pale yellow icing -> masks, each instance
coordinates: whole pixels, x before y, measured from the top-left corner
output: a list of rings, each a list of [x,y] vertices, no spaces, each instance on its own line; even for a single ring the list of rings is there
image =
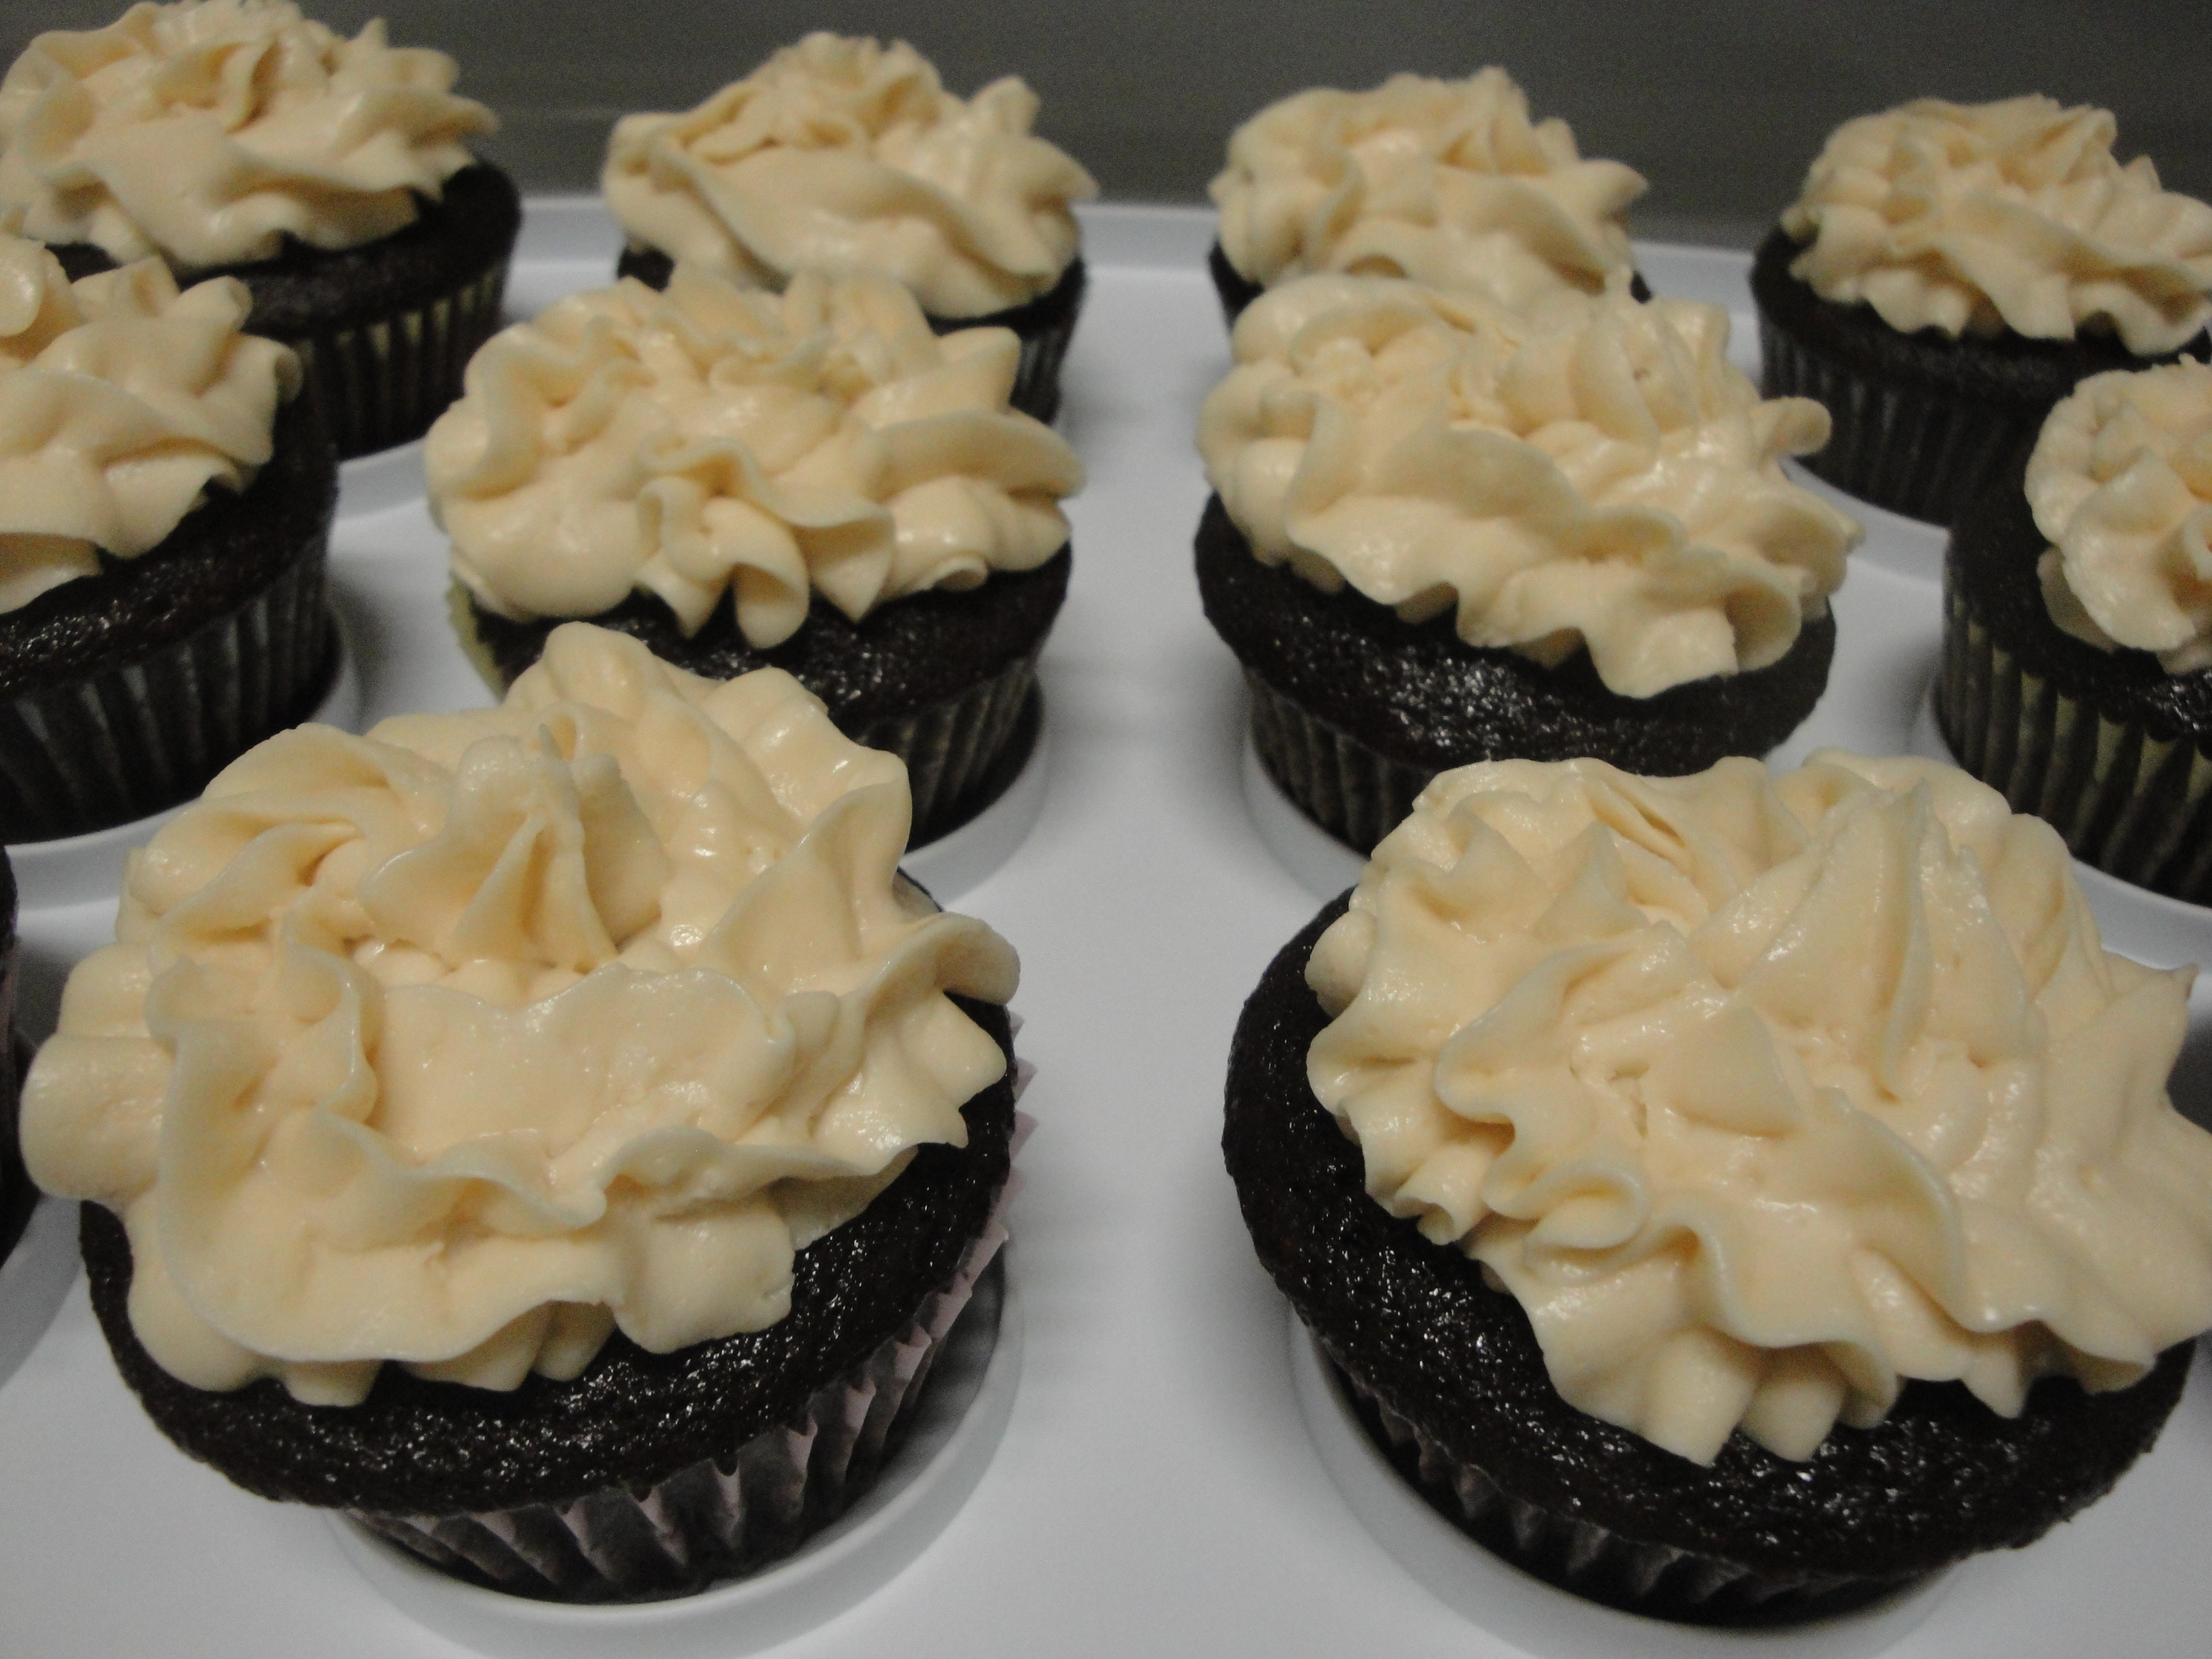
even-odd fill
[[[1198,437],[1209,478],[1255,554],[1333,592],[1345,583],[1415,622],[1454,609],[1458,635],[1472,646],[1510,647],[1551,665],[1585,646],[1608,689],[1639,698],[1705,677],[1762,667],[1783,657],[1841,581],[1858,526],[1780,472],[1780,458],[1819,449],[1829,434],[1827,412],[1807,398],[1765,400],[1725,356],[1729,320],[1717,307],[1559,294],[1522,312],[1397,281],[1321,275],[1273,289],[1247,309],[1234,331],[1235,368],[1202,406]]]
[[[1008,406],[1019,349],[1012,331],[988,327],[934,336],[913,297],[888,278],[799,276],[781,295],[741,289],[685,263],[661,294],[634,280],[568,297],[489,342],[468,366],[466,394],[432,427],[425,456],[434,513],[453,539],[455,577],[487,608],[507,617],[588,617],[611,609],[635,589],[659,595],[690,635],[729,597],[744,638],[757,647],[781,643],[801,625],[817,591],[854,621],[884,602],[927,588],[972,588],[993,571],[1036,568],[1069,539],[1059,499],[1080,488],[1084,473],[1071,448],[1048,427]]]
[[[1998,1413],[2017,1414],[2035,1377],[2061,1372],[2101,1390],[2138,1379],[2164,1348],[2212,1326],[2212,1138],[2173,1111],[2165,1084],[2185,1030],[2189,969],[2157,972],[2105,951],[2057,832],[1953,768],[1825,750],[1781,778],[1742,758],[1684,779],[1638,779],[1593,761],[1482,763],[1439,775],[1372,857],[1346,914],[1320,939],[1308,977],[1334,1021],[1310,1046],[1312,1089],[1360,1146],[1370,1194],[1480,1261],[1527,1310],[1552,1380],[1568,1403],[1698,1462],[1710,1462],[1735,1428],[1786,1458],[1808,1457],[1838,1419],[1863,1427],[1882,1419],[1905,1379],[1959,1379]]]
[[[1465,81],[1448,82],[1401,73],[1368,92],[1308,89],[1270,106],[1237,130],[1210,193],[1220,210],[1220,246],[1231,265],[1246,278],[1268,287],[1310,273],[1333,271],[1407,278],[1438,287],[1473,289],[1508,306],[1523,305],[1557,289],[1626,292],[1633,261],[1623,214],[1647,186],[1641,176],[1617,161],[1582,159],[1569,126],[1556,118],[1532,123],[1524,94],[1502,68],[1488,67]]]
[[[457,66],[441,52],[389,48],[380,20],[349,41],[301,15],[290,0],[186,0],[174,5],[137,4],[106,28],[38,34],[0,82],[0,220],[47,243],[94,242],[119,261],[157,255],[191,270],[274,258],[286,235],[319,249],[350,248],[389,235],[417,218],[416,192],[436,199],[449,176],[471,162],[465,141],[498,125],[483,106],[451,94]]]
[[[978,317],[1024,303],[1053,287],[1077,252],[1079,237],[1071,204],[1096,195],[1096,183],[1070,156],[1031,133],[1039,100],[1019,78],[1004,77],[964,100],[944,90],[935,70],[912,46],[815,32],[687,112],[629,115],[616,124],[602,177],[603,195],[633,244],[700,264],[740,284],[781,288],[799,270],[889,275],[909,289],[930,313],[945,318]]]
[[[161,544],[212,487],[242,492],[270,457],[274,410],[300,386],[300,362],[291,348],[240,332],[252,303],[244,285],[231,278],[213,279],[182,292],[161,261],[146,260],[70,283],[46,248],[0,234],[0,612],[15,610],[67,580],[100,574],[100,551],[133,559]]]
[[[2052,544],[2040,557],[2039,573],[2052,618],[2063,629],[2105,651],[2124,647],[2155,652],[2168,674],[2212,669],[2212,368],[2186,361],[2137,373],[2112,372],[2085,379],[2048,416],[2027,467],[2026,492],[2038,526]]]
[[[2171,353],[2201,331],[2212,311],[2212,205],[2162,190],[2153,162],[2142,156],[2123,167],[2112,154],[2117,124],[2110,112],[2033,95],[1976,106],[1925,100],[1848,122],[1832,136],[1781,223],[1804,247],[1790,269],[1826,301],[1869,303],[1893,329],[1993,336],[2005,330],[2032,338],[2071,339],[2084,329],[2113,332],[2139,357]]]
[[[896,872],[911,809],[902,765],[838,735],[817,702],[778,670],[714,684],[672,668],[627,638],[577,623],[558,629],[498,709],[387,719],[364,738],[313,725],[276,737],[234,763],[131,863],[113,945],[81,963],[24,1088],[23,1149],[40,1184],[119,1211],[132,1242],[131,1324],[158,1364],[192,1386],[222,1390],[273,1375],[303,1401],[345,1404],[362,1398],[383,1362],[486,1389],[578,1374],[614,1328],[656,1353],[773,1323],[787,1311],[793,1252],[856,1214],[925,1142],[965,1144],[960,1105],[1004,1073],[1000,1049],[945,994],[1006,1000],[1018,976],[1014,952],[981,922],[940,912]]]

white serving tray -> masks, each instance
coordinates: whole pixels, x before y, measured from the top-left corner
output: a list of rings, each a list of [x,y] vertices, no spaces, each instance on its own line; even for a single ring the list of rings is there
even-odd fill
[[[1267,960],[1317,907],[1259,838],[1239,781],[1243,710],[1237,669],[1200,614],[1189,544],[1206,491],[1190,438],[1198,402],[1226,368],[1225,334],[1203,264],[1212,221],[1198,211],[1105,207],[1085,216],[1092,289],[1067,369],[1061,428],[1089,467],[1091,487],[1074,504],[1074,584],[1042,665],[1053,730],[1048,790],[1029,840],[961,905],[1000,928],[1023,955],[1021,1048],[1039,1069],[1024,1107],[1041,1121],[1010,1221],[1027,1334],[1020,1389],[1000,1449],[963,1511],[907,1570],[860,1606],[775,1650],[793,1659],[1269,1655],[1279,1659],[1578,1653],[1581,1607],[1530,1623],[1524,1596],[1491,1629],[1421,1587],[1339,1494],[1300,1413],[1280,1302],[1253,1257],[1218,1152],[1222,1081],[1233,1021]],[[413,1622],[354,1570],[317,1516],[247,1497],[169,1447],[118,1382],[79,1287],[0,1396],[0,1655],[224,1655],[226,1659],[450,1659],[464,1651]],[[2212,1504],[2212,1384],[2199,1376],[2156,1450],[2104,1502],[2028,1551],[1984,1558],[1954,1577],[1922,1624],[1890,1649],[1902,1659],[2203,1654],[2212,1648],[2212,1585],[2201,1541]],[[363,659],[366,718],[488,700],[447,631],[444,545],[417,501],[343,516],[334,540],[333,582]],[[1900,752],[1937,649],[1936,587],[1893,568],[1913,552],[1885,541],[1860,560],[1838,600],[1839,649],[1829,694],[1781,762],[1828,742]],[[617,235],[590,203],[533,202],[511,300],[518,315],[610,271]],[[1738,361],[1756,359],[1742,255],[1644,246],[1640,265],[1656,290],[1719,301],[1736,313]],[[43,1030],[66,963],[106,937],[112,906],[27,915],[29,1029]],[[2202,1115],[2212,1103],[2212,1026],[2203,1006],[2180,1087]],[[1751,1638],[1714,1647],[1763,1659],[1808,1645]]]

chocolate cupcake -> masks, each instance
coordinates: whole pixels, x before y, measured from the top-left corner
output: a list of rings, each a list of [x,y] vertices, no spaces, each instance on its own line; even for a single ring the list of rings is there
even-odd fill
[[[504,684],[529,665],[559,619],[580,617],[639,637],[671,662],[716,678],[775,665],[796,675],[854,741],[899,755],[913,782],[915,844],[943,836],[998,797],[1018,772],[1037,728],[1036,661],[1069,579],[1068,528],[1057,501],[1081,486],[1082,469],[1065,441],[1008,403],[1019,353],[1012,335],[993,328],[935,336],[910,295],[886,278],[799,276],[781,294],[739,289],[686,264],[660,293],[634,281],[570,297],[493,340],[471,368],[468,394],[433,429],[427,456],[433,511],[453,538],[458,625]]]
[[[146,257],[161,257],[184,283],[232,275],[252,294],[252,330],[293,345],[307,366],[309,392],[344,459],[415,439],[459,392],[467,359],[497,325],[509,259],[521,222],[519,194],[504,172],[471,158],[465,141],[496,130],[489,111],[449,91],[459,73],[451,58],[431,50],[389,48],[380,20],[349,41],[280,0],[185,0],[185,3],[137,6],[107,28],[38,35],[0,83],[0,220],[52,245],[73,276]],[[219,81],[223,94],[210,100],[201,89]]]
[[[1699,771],[1727,754],[1761,754],[1790,734],[1819,701],[1834,647],[1826,597],[1841,581],[1857,526],[1780,475],[1778,459],[1820,442],[1826,416],[1802,399],[1765,403],[1725,358],[1725,314],[1690,302],[1559,298],[1529,313],[1382,278],[1310,277],[1267,295],[1237,325],[1235,371],[1206,401],[1198,440],[1218,494],[1198,533],[1199,581],[1209,618],[1245,667],[1255,747],[1269,775],[1317,823],[1358,851],[1372,847],[1437,770],[1484,758],[1592,756],[1649,774]]]
[[[2044,418],[2077,381],[2098,373],[2206,356],[2205,321],[2212,313],[2212,206],[2163,191],[2148,157],[2122,166],[2112,153],[2117,125],[2110,112],[2033,96],[1968,106],[1928,100],[1844,124],[1811,167],[1803,191],[1758,252],[1751,282],[1759,309],[1765,393],[1817,398],[1835,417],[1832,441],[1804,463],[1825,480],[1887,509],[1946,526],[2033,442]]]
[[[2205,550],[2212,523],[2212,368],[2189,362],[2142,372],[2107,374],[2086,380],[2050,415],[2035,447],[1959,518],[1946,556],[1943,661],[1934,703],[1939,726],[1960,765],[2059,830],[2075,856],[2124,880],[2197,904],[2212,903],[2212,573]]]
[[[799,270],[887,276],[909,289],[937,333],[992,325],[1013,330],[1021,347],[1013,406],[1049,423],[1060,407],[1060,376],[1086,283],[1073,203],[1096,195],[1096,183],[1068,155],[1031,134],[1039,100],[1018,77],[1003,77],[964,100],[944,90],[933,67],[910,46],[815,32],[685,112],[634,114],[617,122],[602,175],[603,195],[627,238],[617,273],[664,288],[678,261],[691,262],[741,285],[781,290]]]
[[[1247,1006],[1231,1055],[1224,1152],[1258,1254],[1348,1383],[1376,1438],[1434,1506],[1490,1549],[1561,1588],[1634,1613],[1717,1624],[1785,1623],[1863,1603],[1981,1550],[2022,1547],[2102,1494],[2153,1442],[2183,1389],[2195,1333],[2212,1320],[2212,1139],[2172,1109],[2162,1085],[2186,1026],[2184,981],[2102,952],[2057,837],[1949,768],[1825,752],[1783,779],[1736,759],[1698,777],[1644,781],[1592,763],[1474,766],[1438,779],[1361,878],[1284,950]],[[2025,1086],[2045,1106],[2027,1117],[2002,1109]]]
[[[1440,289],[1472,291],[1510,309],[1525,308],[1559,292],[1650,295],[1635,273],[1624,212],[1648,187],[1638,173],[1616,161],[1582,159],[1569,126],[1557,117],[1533,123],[1525,94],[1503,69],[1492,66],[1456,82],[1401,73],[1367,92],[1310,88],[1268,106],[1231,135],[1226,167],[1208,186],[1222,220],[1208,264],[1229,323],[1267,289],[1313,273],[1401,277]]]
[[[678,1595],[789,1550],[853,1500],[908,1419],[937,1347],[993,1254],[1012,1124],[1010,948],[979,922],[941,913],[896,872],[909,805],[897,763],[847,742],[791,678],[772,670],[718,684],[671,669],[628,638],[580,626],[562,630],[499,709],[390,719],[364,738],[313,726],[275,738],[234,765],[133,864],[121,942],[81,963],[25,1091],[24,1151],[43,1186],[95,1199],[83,1232],[94,1304],[124,1375],[169,1437],[251,1492],[343,1511],[456,1574],[523,1594],[574,1601]]]
[[[164,265],[151,259],[70,284],[49,252],[22,240],[0,236],[0,449],[10,484],[0,499],[0,838],[12,843],[74,836],[138,818],[187,799],[246,747],[310,714],[328,690],[337,665],[337,633],[325,601],[326,540],[337,494],[335,460],[289,349],[239,331],[251,300],[238,283],[217,278],[180,293]]]

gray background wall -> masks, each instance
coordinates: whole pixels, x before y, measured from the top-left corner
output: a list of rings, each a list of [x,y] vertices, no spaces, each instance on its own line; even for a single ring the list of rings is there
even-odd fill
[[[1607,0],[1322,3],[1318,0],[1096,0],[1086,7],[881,0],[872,3],[586,0],[308,0],[308,11],[349,32],[373,15],[388,18],[396,43],[441,46],[462,63],[461,88],[501,112],[506,130],[485,148],[535,190],[592,188],[607,128],[623,112],[686,106],[811,27],[908,38],[936,62],[950,88],[964,94],[998,74],[1021,73],[1044,99],[1041,131],[1084,161],[1112,198],[1200,202],[1233,125],[1269,100],[1306,85],[1370,86],[1399,69],[1455,76],[1495,61],[1528,88],[1537,113],[1565,116],[1588,155],[1614,155],[1643,171],[1653,186],[1632,222],[1640,235],[1750,245],[1795,188],[1825,135],[1844,118],[1923,94],[1980,100],[2032,90],[2118,111],[2124,155],[2151,154],[2170,188],[2212,198],[2212,0],[2151,0],[2127,6],[2045,0],[1687,0],[1643,6]],[[0,48],[9,58],[38,28],[95,27],[118,14],[118,0],[0,0]]]

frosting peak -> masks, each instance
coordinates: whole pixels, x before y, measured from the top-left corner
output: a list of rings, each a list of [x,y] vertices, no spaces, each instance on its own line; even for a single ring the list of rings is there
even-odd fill
[[[1974,106],[1925,100],[1844,124],[1814,161],[1800,198],[1782,215],[1783,228],[1805,246],[1790,271],[1832,303],[1868,302],[1893,329],[1990,336],[2007,329],[2030,338],[2073,339],[2082,327],[2110,328],[2136,356],[2164,356],[2189,342],[2212,315],[2212,205],[2161,190],[2154,165],[2143,156],[2123,167],[2111,153],[2118,126],[2110,112],[2030,96]]]
[[[201,269],[276,258],[286,235],[319,249],[350,248],[392,234],[416,218],[416,193],[437,198],[447,179],[471,161],[465,140],[497,128],[489,110],[449,91],[459,73],[452,58],[431,50],[389,48],[380,20],[349,41],[301,15],[290,0],[187,0],[173,5],[137,4],[105,29],[39,34],[0,82],[0,219],[46,242],[94,242],[120,262],[159,254],[181,268]]]
[[[182,291],[161,262],[149,259],[70,283],[51,252],[32,242],[0,234],[0,611],[17,610],[54,586],[100,571],[100,553],[133,559],[161,544],[213,486],[242,492],[270,457],[274,411],[300,385],[299,359],[289,347],[241,332],[252,299],[236,279],[217,278]]]
[[[1308,978],[1333,1019],[1309,1053],[1313,1091],[1360,1145],[1376,1200],[1481,1261],[1527,1310],[1553,1382],[1570,1404],[1703,1462],[1738,1428],[1783,1457],[1808,1457],[1836,1422],[1878,1422],[1906,1379],[1960,1380],[1998,1413],[2016,1414],[2039,1375],[2069,1373],[2094,1390],[2130,1383],[2170,1345],[2212,1325],[2212,1138],[2173,1111],[2164,1086],[2185,1028],[2187,971],[2156,972],[2104,951],[2057,834],[1952,768],[1824,751],[1779,779],[1743,759],[1684,779],[1638,779],[1595,762],[1482,763],[1439,775],[1374,855],[1345,915],[1318,941]]]
[[[1779,458],[1817,449],[1828,436],[1826,411],[1805,398],[1765,400],[1726,357],[1726,313],[1693,302],[1559,295],[1517,313],[1480,299],[1382,279],[1315,276],[1268,292],[1245,311],[1233,334],[1237,366],[1202,406],[1198,439],[1210,479],[1256,556],[1334,591],[1344,582],[1416,622],[1453,608],[1461,639],[1557,664],[1585,645],[1607,687],[1631,697],[1778,660],[1842,580],[1858,526],[1781,474]]]
[[[2058,626],[2105,651],[2124,647],[2155,652],[2168,674],[2212,669],[2212,368],[2186,361],[2138,373],[2112,372],[2085,379],[2048,416],[2027,470],[2026,491],[2038,526],[2053,544],[2040,558],[2039,572],[2051,616]]]
[[[1503,69],[1491,66],[1459,82],[1400,74],[1369,92],[1309,89],[1267,107],[1231,136],[1226,168],[1209,185],[1221,214],[1221,249],[1237,272],[1267,287],[1318,271],[1401,277],[1442,288],[1474,289],[1506,306],[1526,305],[1557,290],[1626,292],[1633,258],[1622,215],[1647,186],[1642,177],[1618,161],[1581,159],[1569,126],[1556,118],[1532,123],[1524,94]]]
[[[24,1091],[25,1155],[41,1184],[118,1209],[132,1241],[132,1326],[159,1364],[192,1386],[226,1389],[270,1375],[311,1402],[358,1401],[384,1362],[486,1389],[579,1374],[615,1328],[653,1352],[767,1326],[787,1312],[793,1253],[857,1213],[924,1142],[965,1143],[961,1104],[1002,1073],[1003,1054],[946,994],[1006,1000],[1018,975],[1012,951],[979,921],[940,913],[896,873],[911,807],[900,763],[842,738],[817,702],[778,670],[715,684],[673,669],[626,637],[570,625],[495,710],[388,719],[365,737],[305,726],[250,750],[132,859],[113,945],[80,963]]]
[[[1092,179],[1066,154],[1030,133],[1039,100],[1018,77],[1001,78],[965,101],[943,89],[936,71],[911,46],[815,32],[686,113],[629,115],[616,125],[601,181],[607,203],[633,242],[698,264],[739,284],[781,288],[799,270],[888,275],[908,289],[933,315],[975,318],[1022,304],[1054,287],[1079,243],[1071,204],[1097,194]]]
[[[1058,500],[1082,487],[1082,467],[1064,440],[1008,404],[1020,353],[1012,332],[994,327],[933,335],[914,298],[887,278],[799,275],[781,295],[740,289],[690,264],[678,264],[665,294],[633,280],[567,298],[492,339],[468,365],[465,395],[432,427],[425,455],[434,511],[453,539],[455,575],[489,611],[514,618],[596,616],[637,589],[661,598],[690,635],[729,598],[745,639],[757,647],[778,644],[800,628],[817,591],[855,621],[881,603],[932,587],[974,587],[994,570],[1030,570],[1055,555],[1069,537]]]

